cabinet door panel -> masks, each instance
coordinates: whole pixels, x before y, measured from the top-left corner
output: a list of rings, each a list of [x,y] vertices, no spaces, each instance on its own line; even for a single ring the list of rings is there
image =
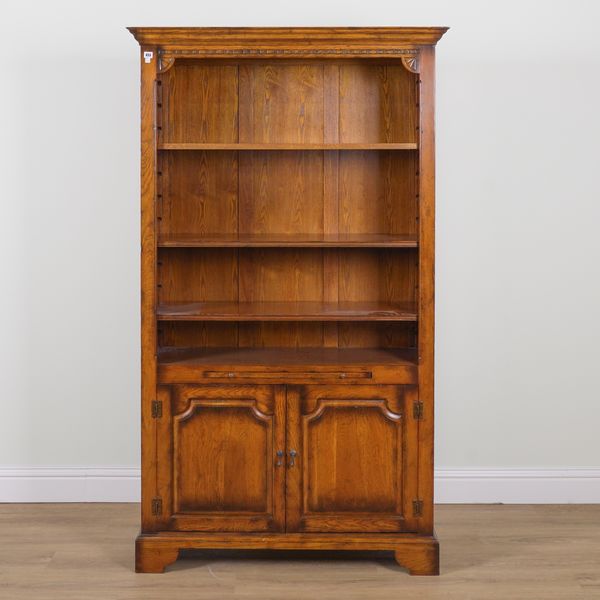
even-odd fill
[[[340,531],[369,531],[392,532],[417,530],[411,512],[417,488],[417,471],[416,424],[406,409],[415,389],[407,386],[365,386],[361,385],[315,386],[288,388],[288,431],[287,448],[297,453],[293,466],[288,465],[287,498],[287,530],[323,532]]]
[[[173,386],[166,414],[161,419],[159,471],[167,471],[167,475],[159,478],[163,485],[161,496],[167,498],[167,528],[179,530],[210,531],[278,531],[284,528],[284,469],[276,465],[276,452],[284,448],[285,391],[279,386],[184,386]]]

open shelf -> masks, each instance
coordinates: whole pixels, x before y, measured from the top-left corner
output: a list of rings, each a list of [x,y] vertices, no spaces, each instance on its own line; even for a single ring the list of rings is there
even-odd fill
[[[418,144],[410,142],[394,143],[396,142],[386,143],[216,143],[164,142],[157,145],[159,150],[272,150],[276,151],[283,150],[295,150],[299,151],[308,150],[418,150]]]
[[[158,246],[168,248],[181,248],[274,247],[334,247],[342,248],[346,247],[383,248],[414,248],[418,246],[416,234],[284,234],[280,233],[266,234],[204,234],[188,233],[186,234],[161,234],[158,239]]]
[[[185,364],[190,367],[255,367],[264,368],[307,367],[317,365],[340,367],[379,365],[400,366],[417,366],[416,350],[412,348],[325,348],[321,347],[305,348],[255,348],[217,347],[215,348],[164,348],[159,351],[158,361],[160,365],[171,364]]]
[[[302,302],[180,302],[158,305],[156,318],[160,321],[417,321],[416,306],[412,303],[354,302],[318,302],[304,301]]]

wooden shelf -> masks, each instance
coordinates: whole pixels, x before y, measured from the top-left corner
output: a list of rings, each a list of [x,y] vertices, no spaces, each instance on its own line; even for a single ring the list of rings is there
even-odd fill
[[[308,150],[418,150],[418,143],[382,143],[173,143],[171,142],[158,144],[158,150],[295,150],[299,151]]]
[[[296,367],[305,368],[316,365],[335,367],[347,366],[417,366],[416,350],[411,348],[325,348],[321,347],[305,348],[268,348],[250,347],[242,348],[219,347],[215,348],[164,348],[158,352],[158,361],[160,365],[184,364],[188,366],[207,367],[241,367],[276,368]]]
[[[159,304],[157,311],[157,319],[161,321],[413,321],[417,320],[416,306],[412,303],[348,302],[205,302]]]
[[[306,234],[275,234],[168,234],[160,235],[158,239],[158,246],[168,248],[263,247],[337,247],[392,248],[416,248],[418,244],[416,235],[412,234],[334,234],[328,235]]]
[[[226,380],[295,382],[316,381],[368,382],[373,379],[380,381],[413,384],[418,382],[417,355],[415,348],[341,348],[307,347],[301,348],[279,347],[232,347],[217,347],[213,348],[165,348],[158,351],[158,375],[160,383],[177,383],[193,381],[199,378],[212,381]]]

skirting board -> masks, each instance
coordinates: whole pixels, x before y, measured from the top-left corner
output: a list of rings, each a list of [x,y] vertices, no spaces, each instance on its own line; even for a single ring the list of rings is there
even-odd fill
[[[437,503],[494,503],[521,504],[600,503],[600,468],[557,468],[553,469],[438,469],[435,473],[435,498]],[[139,502],[140,472],[139,468],[113,467],[45,467],[41,468],[5,467],[0,469],[0,502]]]

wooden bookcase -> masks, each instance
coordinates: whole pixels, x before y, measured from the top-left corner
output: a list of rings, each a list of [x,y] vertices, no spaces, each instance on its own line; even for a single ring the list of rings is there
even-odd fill
[[[438,573],[438,546],[433,529],[434,187],[434,47],[446,28],[130,28],[141,47],[142,358],[142,529],[136,544],[136,568],[143,572],[160,572],[186,548],[374,549],[394,551],[396,560],[414,574]]]

